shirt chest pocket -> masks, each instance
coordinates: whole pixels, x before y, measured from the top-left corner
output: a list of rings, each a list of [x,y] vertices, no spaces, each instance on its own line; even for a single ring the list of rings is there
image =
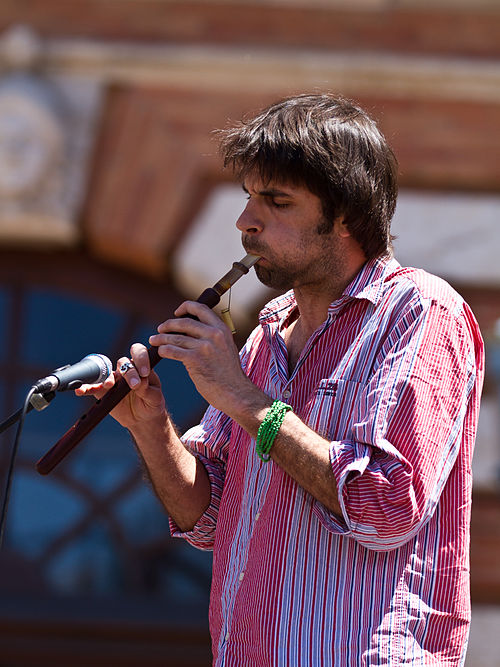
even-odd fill
[[[363,386],[361,382],[343,379],[328,378],[321,380],[307,404],[303,419],[310,427],[324,437],[330,440],[338,440],[350,438],[352,425],[356,419],[361,403]]]

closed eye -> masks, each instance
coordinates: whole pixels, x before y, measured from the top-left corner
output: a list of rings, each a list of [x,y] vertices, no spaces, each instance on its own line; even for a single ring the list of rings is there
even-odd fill
[[[269,204],[270,205],[274,208],[280,209],[284,209],[290,205],[290,202],[277,202],[273,195],[267,194],[262,195],[265,197]],[[251,200],[251,196],[248,192],[245,198],[247,200]]]

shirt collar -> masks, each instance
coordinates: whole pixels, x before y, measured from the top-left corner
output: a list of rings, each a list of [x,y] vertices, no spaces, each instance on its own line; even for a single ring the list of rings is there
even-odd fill
[[[329,308],[329,313],[337,312],[354,298],[359,299],[365,299],[376,305],[380,302],[383,292],[383,286],[388,276],[400,268],[400,264],[392,257],[380,257],[368,261],[364,264],[353,280],[348,284],[340,298],[332,303]],[[283,323],[292,313],[296,305],[293,289],[279,296],[271,301],[264,307],[259,316],[260,324],[276,322]]]
[[[384,283],[388,277],[400,268],[400,264],[392,257],[378,257],[366,262],[350,284],[346,287],[339,302],[347,298],[367,299],[375,305],[379,303],[382,297]]]

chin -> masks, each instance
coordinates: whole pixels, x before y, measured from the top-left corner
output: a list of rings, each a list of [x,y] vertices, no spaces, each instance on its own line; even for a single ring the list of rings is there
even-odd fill
[[[287,291],[292,287],[290,279],[280,271],[275,269],[268,269],[257,264],[254,268],[259,281],[267,287],[281,291]]]

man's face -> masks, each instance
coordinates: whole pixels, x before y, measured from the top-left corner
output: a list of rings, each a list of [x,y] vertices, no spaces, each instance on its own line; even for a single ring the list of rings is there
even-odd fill
[[[242,235],[242,241],[245,251],[260,255],[261,259],[255,266],[256,274],[263,284],[278,290],[306,287],[313,288],[316,284],[320,289],[326,280],[330,280],[342,268],[342,253],[334,233],[320,234],[318,230],[326,224],[320,199],[305,187],[274,182],[264,183],[256,176],[249,176],[244,180],[243,187],[248,196],[248,202],[236,224]]]

